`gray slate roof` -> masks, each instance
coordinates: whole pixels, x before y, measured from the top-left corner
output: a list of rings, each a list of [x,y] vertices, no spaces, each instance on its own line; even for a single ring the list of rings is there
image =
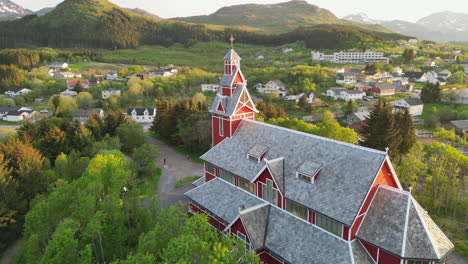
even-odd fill
[[[347,242],[336,237],[278,208],[271,206],[265,244],[265,247],[277,254],[290,263],[299,264],[299,263],[316,264],[330,263],[339,264],[352,263],[350,248]]]
[[[264,156],[268,160],[284,157],[284,193],[286,197],[300,204],[350,226],[357,214],[373,181],[386,157],[387,153],[309,134],[260,122],[249,120],[242,120],[233,137],[224,140],[202,156],[201,159],[250,181],[256,176],[265,165],[265,160],[259,163],[247,160],[247,153],[255,143],[270,147]],[[296,172],[305,161],[323,164],[320,176],[313,185],[296,178]]]
[[[269,149],[267,148],[269,147],[258,144],[256,144],[249,150],[248,154],[256,157],[260,157],[260,156]]]
[[[224,60],[232,60],[230,61],[235,60],[240,61],[241,59],[241,58],[234,49],[232,49],[225,55]]]
[[[321,169],[323,165],[319,163],[312,161],[305,161],[297,170],[297,172],[304,174],[308,176],[313,176]]]
[[[467,129],[468,127],[468,120],[454,120],[449,122],[451,123],[451,124],[456,127],[460,129]]]
[[[285,186],[284,179],[284,158],[281,158],[283,157],[272,160],[267,160],[266,163],[272,174],[272,176],[275,180],[279,187],[280,191],[284,193],[284,184]]]
[[[357,237],[386,250],[396,255],[404,258],[419,259],[430,259],[437,260],[442,258],[453,249],[453,245],[411,195],[407,192],[386,186],[381,186],[377,191],[368,211],[357,234]]]
[[[351,243],[351,247],[354,260],[354,263],[357,264],[375,264],[374,262],[369,255],[366,250],[357,239],[352,242]]]
[[[419,98],[413,97],[414,98],[410,98],[404,99],[410,106],[422,105],[424,104]]]
[[[154,108],[128,108],[127,113],[127,115],[132,115],[133,110],[137,111],[136,112],[136,115],[141,116],[143,116],[146,109],[147,111],[148,109],[148,115],[154,115],[156,109]]]
[[[201,205],[225,221],[231,223],[239,214],[239,208],[250,208],[265,202],[259,198],[248,193],[218,178],[216,178],[184,194],[190,199]]]
[[[229,116],[235,113],[236,108],[237,104],[238,103],[243,91],[247,92],[247,95],[250,97],[250,95],[248,95],[247,89],[245,85],[237,85],[233,94],[233,96],[223,96],[222,93],[222,89],[218,89],[218,92],[213,102],[209,111],[209,112],[225,116]],[[224,112],[217,109],[218,107],[219,102],[221,102],[223,106],[224,110]],[[255,112],[259,112],[258,111],[253,104],[253,102],[250,98]]]
[[[265,242],[266,234],[269,218],[270,210],[271,206],[267,203],[259,205],[256,207],[245,210],[240,212],[240,217],[245,228],[247,232],[253,246],[256,250],[265,247]]]

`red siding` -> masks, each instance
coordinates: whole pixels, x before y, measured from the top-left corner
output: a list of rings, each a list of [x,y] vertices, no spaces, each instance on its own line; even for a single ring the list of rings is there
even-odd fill
[[[315,212],[309,210],[308,213],[309,211],[309,222],[313,224],[315,224]]]
[[[219,143],[224,139],[228,137],[230,137],[230,121],[228,120],[223,120],[223,136],[220,136],[219,129],[220,131],[219,122],[219,117],[215,115],[213,115],[212,120],[212,126],[213,132],[212,130],[213,138],[213,146],[217,145]]]
[[[378,263],[383,264],[400,264],[400,260],[399,258],[392,255],[383,250],[379,250],[379,258]]]
[[[190,204],[190,208],[193,212],[198,213],[202,212],[201,211],[199,208],[191,203]]]
[[[256,252],[257,256],[258,254],[261,260],[264,264],[282,264],[282,262],[276,259],[263,250],[260,250]]]
[[[262,182],[260,183],[266,184],[266,180],[269,179],[273,181],[273,187],[277,189],[279,189],[275,182],[275,181],[271,175],[268,169],[265,169],[257,179],[256,179],[255,183]]]
[[[364,215],[362,215],[358,217],[355,222],[351,229],[351,238],[349,239],[353,240],[354,239],[359,227],[361,223],[364,218]]]
[[[262,195],[262,188],[261,183],[266,184],[267,179],[269,179],[273,181],[273,187],[278,190],[277,193],[277,206],[281,208],[283,208],[283,204],[282,199],[283,201],[283,196],[270,173],[268,169],[265,169],[261,174],[256,180],[254,183],[258,186],[258,191],[257,196],[261,198],[263,198]]]
[[[345,226],[343,226],[343,237],[341,237],[345,240],[348,240],[349,232],[349,227]]]
[[[279,208],[283,208],[283,197],[280,191],[278,191],[277,194],[277,205]]]
[[[236,112],[235,114],[241,114],[254,112],[253,109],[250,108],[246,106],[243,107]]]
[[[238,72],[235,78],[233,83],[244,83],[244,80],[241,75],[240,72]]]
[[[377,260],[377,255],[378,249],[375,247],[363,241],[361,241],[363,245],[367,251],[371,256],[374,260]]]
[[[366,212],[367,212],[375,193],[379,185],[381,184],[397,188],[399,188],[397,182],[396,182],[393,174],[387,161],[385,161],[375,180],[374,184],[372,186],[362,207],[358,215],[360,215]],[[351,239],[354,239],[355,235],[357,231],[361,221],[356,220],[353,226],[352,225],[352,230]]]
[[[215,218],[211,216],[209,216],[208,222],[212,225],[218,229],[220,229],[219,221]]]
[[[229,87],[223,87],[222,90],[222,95],[225,96],[232,96],[232,89]]]
[[[241,220],[239,219],[231,226],[231,230],[230,230],[232,234],[237,234],[238,231],[245,235],[247,239],[247,242],[250,243],[250,240],[246,231],[246,230],[243,225]]]

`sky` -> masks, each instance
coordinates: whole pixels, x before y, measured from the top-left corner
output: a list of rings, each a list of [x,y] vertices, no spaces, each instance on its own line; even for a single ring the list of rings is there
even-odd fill
[[[468,0],[444,0],[443,3],[437,0],[394,0],[390,1],[380,0],[355,0],[351,1],[341,0],[306,0],[311,4],[317,5],[322,8],[326,8],[340,18],[349,14],[366,13],[370,18],[382,20],[388,20],[399,19],[414,22],[423,17],[437,12],[448,11],[461,12],[468,13]],[[180,17],[211,14],[221,7],[239,4],[254,3],[264,4],[285,2],[289,0],[169,0],[111,0],[111,2],[123,7],[133,8],[137,7],[148,11],[163,18]],[[12,0],[16,3],[24,7],[35,11],[45,7],[52,7],[63,1],[61,0]]]

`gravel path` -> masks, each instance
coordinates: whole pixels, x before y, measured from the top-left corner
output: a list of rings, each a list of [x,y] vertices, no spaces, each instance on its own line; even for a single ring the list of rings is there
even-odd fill
[[[158,166],[163,169],[159,187],[158,198],[163,206],[170,206],[175,204],[179,201],[187,202],[187,198],[183,194],[193,188],[192,184],[188,184],[180,188],[175,188],[176,181],[180,180],[186,177],[193,176],[202,176],[204,172],[203,169],[203,165],[192,161],[185,156],[174,150],[159,140],[149,137],[148,138],[148,143],[158,146],[159,150]],[[164,164],[164,159],[166,159],[166,164]]]

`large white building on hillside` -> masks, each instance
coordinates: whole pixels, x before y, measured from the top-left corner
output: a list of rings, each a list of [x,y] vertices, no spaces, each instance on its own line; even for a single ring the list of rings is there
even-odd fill
[[[387,64],[389,63],[389,58],[383,56],[383,52],[368,51],[362,52],[342,52],[344,51],[334,53],[330,55],[314,51],[312,53],[312,60],[324,60],[336,63],[343,64],[368,64],[380,62]]]

